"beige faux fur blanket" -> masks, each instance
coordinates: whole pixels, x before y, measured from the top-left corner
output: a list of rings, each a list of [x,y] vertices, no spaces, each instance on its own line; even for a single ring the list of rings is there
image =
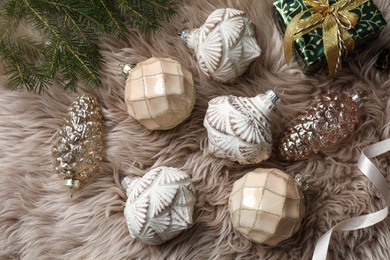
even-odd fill
[[[126,41],[100,40],[106,64],[101,72],[104,83],[102,89],[92,90],[81,85],[76,93],[65,92],[59,80],[42,95],[25,92],[13,92],[8,87],[3,70],[0,74],[0,259],[95,259],[265,259],[269,260],[311,259],[317,239],[338,221],[380,210],[385,205],[376,189],[356,167],[360,152],[365,146],[390,137],[390,86],[389,73],[381,74],[374,66],[379,50],[390,47],[390,26],[386,27],[377,39],[358,55],[354,54],[347,59],[341,72],[331,78],[321,73],[305,77],[295,60],[288,67],[284,62],[282,36],[275,25],[272,8],[273,0],[227,0],[179,0],[177,4],[178,15],[171,22],[163,24],[163,30],[149,36],[143,36],[134,29]],[[349,93],[362,87],[370,93],[362,108],[361,121],[355,132],[339,145],[322,151],[306,160],[295,162],[281,162],[274,152],[270,159],[258,165],[244,166],[209,156],[207,149],[207,134],[203,124],[207,103],[212,98],[221,95],[254,96],[276,86],[285,90],[274,114],[272,128],[275,144],[280,138],[289,122],[308,107],[309,101],[321,94],[330,91]],[[301,173],[310,182],[310,189],[305,192],[306,212],[300,232],[276,246],[268,246],[252,243],[233,230],[228,211],[228,198],[233,183],[247,172],[257,167],[281,169],[290,175]],[[194,215],[194,225],[174,239],[159,246],[147,246],[131,239],[123,213],[126,196],[120,184],[122,175],[142,176],[149,170],[158,166],[178,167],[190,174],[197,193]],[[125,82],[117,65],[129,61],[138,62],[153,56],[175,58],[193,73],[197,92],[197,100],[191,116],[181,125],[169,131],[148,131],[128,115],[123,97]],[[233,84],[227,85],[208,80],[198,67],[194,55],[176,34],[183,29],[199,27],[213,10],[227,7],[244,10],[257,27],[257,39],[262,50],[261,56],[253,62],[245,74]],[[85,92],[91,92],[97,96],[103,109],[104,123],[104,153],[99,173],[70,198],[67,190],[52,169],[51,149],[55,133],[61,124],[67,109],[77,96]],[[333,234],[329,250],[329,259],[390,259],[390,217],[374,226],[360,230]],[[389,154],[374,159],[384,176],[390,180]],[[390,5],[388,0],[374,0],[386,19],[390,24]]]

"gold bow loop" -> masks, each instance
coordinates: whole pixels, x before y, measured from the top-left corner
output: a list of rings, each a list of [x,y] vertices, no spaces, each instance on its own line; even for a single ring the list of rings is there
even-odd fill
[[[303,2],[310,8],[295,15],[287,26],[284,37],[284,51],[287,64],[289,64],[293,55],[293,43],[305,34],[317,28],[322,27],[323,37],[324,53],[327,61],[329,72],[329,76],[332,76],[337,70],[341,68],[341,57],[354,49],[354,41],[353,37],[348,31],[349,29],[354,28],[358,22],[360,17],[356,14],[349,11],[353,9],[369,1],[370,0],[341,0],[331,5],[330,5],[328,0],[304,0]],[[311,14],[308,18],[301,19],[303,15],[310,12]]]

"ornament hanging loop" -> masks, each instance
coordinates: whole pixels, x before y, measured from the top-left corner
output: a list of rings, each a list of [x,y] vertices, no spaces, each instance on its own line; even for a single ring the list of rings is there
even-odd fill
[[[285,91],[285,89],[284,88],[279,86],[280,85],[278,85],[274,87],[273,91],[276,93],[282,92],[279,94],[277,94],[281,96],[284,95]]]

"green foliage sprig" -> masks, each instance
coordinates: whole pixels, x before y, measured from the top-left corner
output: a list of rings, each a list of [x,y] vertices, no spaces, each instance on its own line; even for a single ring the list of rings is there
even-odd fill
[[[8,1],[0,1],[0,60],[4,65],[10,87],[14,89],[26,89],[32,91],[36,91],[40,93],[49,87],[55,75],[59,74],[64,82],[64,88],[68,90],[75,90],[80,79],[88,86],[96,88],[101,86],[100,70],[104,61],[97,43],[100,37],[107,35],[122,39],[128,35],[128,26],[137,28],[140,32],[147,33],[154,31],[160,28],[161,21],[169,20],[175,15],[174,0],[10,0]],[[33,37],[33,33],[23,34],[20,29],[21,25],[28,25],[30,29],[39,32],[40,38]]]

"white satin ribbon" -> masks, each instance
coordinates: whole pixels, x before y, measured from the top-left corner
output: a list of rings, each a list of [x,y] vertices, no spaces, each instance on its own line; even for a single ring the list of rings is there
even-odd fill
[[[326,260],[328,249],[330,239],[333,231],[346,231],[355,230],[371,226],[385,219],[388,214],[389,196],[390,192],[385,179],[377,168],[369,159],[390,151],[390,139],[385,140],[368,146],[363,149],[358,162],[358,167],[363,174],[374,184],[381,194],[381,197],[386,201],[386,207],[381,210],[368,214],[357,217],[355,217],[341,221],[325,233],[319,240],[316,245],[312,260]]]

